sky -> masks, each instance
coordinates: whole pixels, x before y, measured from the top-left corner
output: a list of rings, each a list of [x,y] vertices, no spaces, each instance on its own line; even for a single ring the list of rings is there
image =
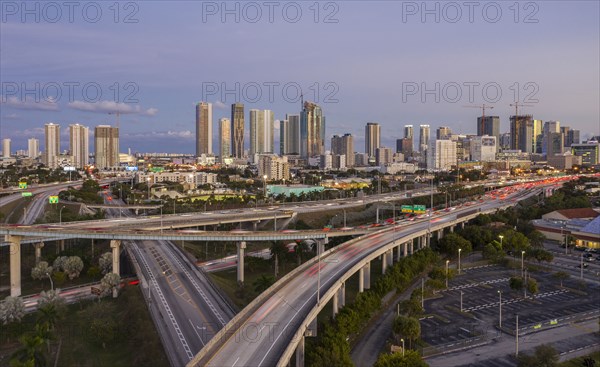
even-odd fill
[[[464,107],[487,105],[486,114],[500,116],[502,133],[509,130],[508,117],[515,113],[514,102],[526,105],[518,110],[540,120],[555,120],[580,131],[582,138],[600,134],[600,9],[598,1],[544,1],[527,2],[343,1],[250,2],[220,1],[66,2],[0,1],[0,137],[12,139],[12,150],[27,149],[27,138],[38,137],[43,150],[43,125],[48,122],[61,124],[61,149],[68,149],[68,124],[79,123],[92,127],[102,124],[115,124],[116,116],[108,113],[120,111],[121,151],[194,153],[195,149],[195,104],[200,101],[213,102],[213,151],[217,149],[218,118],[230,116],[230,105],[238,100],[246,105],[246,133],[248,137],[248,109],[273,109],[276,120],[300,111],[300,90],[305,99],[320,104],[326,117],[326,147],[334,134],[353,133],[356,151],[364,150],[364,127],[368,121],[381,123],[383,146],[394,147],[405,125],[449,126],[455,133],[474,133],[482,109]]]

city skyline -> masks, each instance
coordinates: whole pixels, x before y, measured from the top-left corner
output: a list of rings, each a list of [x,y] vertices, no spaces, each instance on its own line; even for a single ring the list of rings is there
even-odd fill
[[[290,89],[288,101],[282,97],[282,88],[287,82],[301,85],[305,100],[313,100],[322,107],[328,121],[326,141],[336,134],[352,133],[357,146],[364,146],[363,128],[367,121],[377,121],[382,125],[382,145],[393,146],[402,135],[403,124],[448,126],[456,133],[476,133],[474,120],[481,114],[462,105],[494,105],[493,115],[500,116],[500,133],[508,131],[516,83],[520,92],[518,100],[523,103],[535,91],[533,98],[540,100],[522,111],[538,118],[558,120],[581,131],[582,139],[599,134],[598,79],[598,2],[547,2],[540,4],[537,23],[513,22],[511,10],[504,7],[504,17],[497,23],[462,20],[456,24],[430,19],[423,23],[415,17],[402,22],[401,4],[379,3],[352,2],[339,4],[338,23],[315,23],[306,18],[297,24],[263,21],[256,24],[201,20],[201,4],[183,3],[178,7],[164,7],[157,3],[140,3],[139,24],[129,24],[104,21],[92,26],[85,22],[25,23],[10,18],[2,24],[2,57],[3,102],[0,117],[0,138],[12,138],[13,150],[26,147],[28,137],[43,138],[43,123],[53,121],[65,126],[75,123],[91,126],[115,123],[118,117],[107,113],[120,110],[122,148],[130,147],[135,151],[152,151],[158,141],[166,152],[194,153],[194,116],[188,112],[200,99],[213,103],[215,120],[229,115],[230,104],[240,101],[246,109],[271,109],[279,121],[288,113],[298,113],[299,99]],[[6,83],[26,84],[71,83],[80,82],[72,101],[67,98],[68,87],[63,87],[63,97],[55,103],[41,101],[37,103],[12,95]],[[319,66],[311,66],[304,54],[280,64],[259,61],[248,55],[267,54],[277,44],[283,53],[297,54],[299,30],[304,32],[304,40],[317,39],[326,30],[331,38],[315,44],[315,51],[321,54]],[[257,102],[221,93],[233,88],[237,82],[243,87],[257,82],[262,88],[263,98]],[[204,52],[225,43],[239,50],[240,58],[233,62]],[[81,96],[81,84],[99,83],[103,96],[97,101],[89,102]],[[498,83],[503,96],[496,104],[482,98],[481,88],[487,83]],[[119,58],[111,58],[111,73],[101,71],[106,63],[89,57],[99,45],[106,47],[106,54],[118,54]],[[403,83],[414,83],[422,91],[403,100]],[[462,87],[462,98],[450,104],[449,86],[457,84]],[[434,96],[421,95],[438,83],[444,94],[437,103]],[[218,94],[203,96],[203,86],[213,82],[219,89]],[[469,101],[466,83],[480,83],[473,101]],[[116,82],[120,103],[133,93],[133,100],[117,105],[112,101]],[[277,83],[273,103],[268,100],[268,83]],[[506,56],[524,51],[536,57],[512,59]],[[200,38],[209,31],[216,36],[197,47]],[[363,44],[364,51],[357,56],[350,45]],[[355,24],[368,25],[365,32],[352,30]],[[434,41],[445,46],[433,48],[425,46]],[[84,38],[60,36],[80,33]],[[63,46],[55,43],[58,38],[66,40]],[[403,45],[397,48],[386,47],[389,43]],[[514,42],[526,34],[528,41]],[[213,127],[213,142],[217,137],[217,129]],[[489,44],[491,38],[494,46],[469,46]]]

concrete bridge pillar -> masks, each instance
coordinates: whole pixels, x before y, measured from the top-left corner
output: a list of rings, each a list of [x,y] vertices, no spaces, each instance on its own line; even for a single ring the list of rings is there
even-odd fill
[[[396,260],[397,262],[400,261],[403,256],[402,249],[403,244],[399,244],[397,247],[397,255]]]
[[[256,221],[252,222],[253,228],[252,226],[253,230],[253,231],[257,231],[257,226],[258,228],[259,221]]]
[[[403,244],[403,248],[402,255],[403,257],[407,257],[408,253],[408,242],[406,242]],[[412,244],[412,239],[411,242]]]
[[[389,267],[393,266],[393,249],[391,249],[388,251],[387,262]]]
[[[454,231],[455,226],[450,226],[449,229],[450,233],[453,233]]]
[[[410,241],[409,246],[409,254],[412,255],[413,255],[414,251],[414,241]]]
[[[119,275],[120,275],[120,250],[121,240],[111,240],[110,242],[110,246],[112,249],[112,263],[113,273]]]
[[[39,242],[41,243],[34,244],[35,252],[35,264],[38,265],[41,259],[41,250],[44,246],[44,244],[43,242]]]
[[[365,288],[366,289],[370,289],[370,277],[371,263],[370,261],[362,267],[359,272],[359,292],[363,292]]]
[[[333,317],[335,317],[339,311],[339,288],[334,294],[332,299],[333,303]]]
[[[461,229],[464,229],[465,225],[465,222],[464,221],[460,223]]]
[[[10,243],[9,252],[10,280],[10,293],[11,297],[16,297],[21,296],[21,242],[22,236],[13,236],[7,235],[5,237],[5,241]]]
[[[443,229],[439,230],[437,232],[437,239],[440,240],[443,236]]]
[[[65,240],[63,239],[59,241],[60,251],[61,252],[63,252],[65,249]]]
[[[324,238],[322,239],[318,239],[316,240],[317,250],[317,257],[325,252],[325,244],[328,243],[328,238]]]
[[[339,292],[339,303],[341,307],[344,307],[345,305],[345,282],[343,282],[338,292]]]
[[[384,252],[381,256],[382,268],[382,274],[386,274],[385,273],[387,269],[388,263],[388,252]]]
[[[244,252],[246,247],[246,243],[245,241],[241,241],[237,243],[237,277],[238,283],[243,283],[244,281]]]
[[[304,335],[303,335],[300,340],[296,349],[296,367],[304,367],[305,363],[305,339]]]

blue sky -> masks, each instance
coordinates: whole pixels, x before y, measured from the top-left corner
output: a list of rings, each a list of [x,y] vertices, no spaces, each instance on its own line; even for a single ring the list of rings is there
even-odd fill
[[[299,112],[300,103],[295,99],[295,86],[301,86],[306,99],[320,102],[327,120],[327,136],[349,132],[356,136],[355,150],[363,151],[364,124],[374,121],[382,125],[382,144],[393,147],[405,124],[430,124],[433,128],[443,125],[461,133],[473,133],[479,110],[462,106],[487,104],[495,107],[486,114],[500,115],[502,132],[508,131],[508,116],[514,113],[515,89],[520,91],[518,99],[531,105],[523,111],[543,120],[555,120],[582,131],[582,136],[600,134],[600,50],[599,1],[554,1],[518,2],[518,17],[513,2],[476,2],[471,23],[465,2],[426,2],[428,9],[438,8],[439,23],[432,13],[424,15],[423,2],[363,1],[323,2],[274,2],[273,23],[269,22],[268,7],[264,3],[228,2],[229,9],[240,9],[221,20],[223,2],[173,1],[120,2],[117,14],[114,2],[77,2],[71,23],[68,8],[53,9],[40,2],[29,14],[23,11],[21,2],[3,2],[0,11],[0,76],[1,88],[0,136],[13,139],[13,150],[26,148],[27,137],[42,137],[46,121],[63,125],[62,149],[68,149],[67,126],[73,122],[92,126],[115,122],[108,111],[121,110],[121,148],[135,151],[194,152],[194,103],[204,99],[213,103],[214,133],[216,138],[218,117],[230,117],[229,105],[235,101],[233,95],[207,94],[207,86],[232,89],[239,83],[241,101],[249,108],[274,109],[276,119]],[[24,94],[26,87],[43,97],[61,91],[60,99],[47,101]],[[253,104],[255,85],[261,86],[262,98]],[[438,82],[439,101],[423,89],[434,90]],[[268,100],[269,85],[274,85],[273,101]],[[263,15],[252,23],[256,13],[257,3]],[[302,12],[295,23],[290,22],[299,8]],[[78,82],[70,99],[68,86]],[[473,100],[469,98],[469,85],[473,86]],[[281,13],[285,6],[288,21]],[[98,86],[103,96],[95,96]],[[283,85],[290,87],[284,96]],[[415,85],[419,90],[408,94]]]

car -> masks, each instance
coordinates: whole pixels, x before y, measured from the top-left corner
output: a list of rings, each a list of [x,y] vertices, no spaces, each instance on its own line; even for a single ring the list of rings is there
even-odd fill
[[[577,246],[575,246],[575,250],[580,251],[585,251],[585,247]]]
[[[597,259],[595,260],[600,261],[600,255],[595,258]]]
[[[578,265],[577,268],[581,268],[583,264],[583,268],[587,268],[589,265],[586,263],[585,263]]]

